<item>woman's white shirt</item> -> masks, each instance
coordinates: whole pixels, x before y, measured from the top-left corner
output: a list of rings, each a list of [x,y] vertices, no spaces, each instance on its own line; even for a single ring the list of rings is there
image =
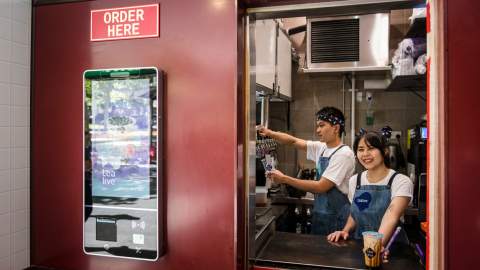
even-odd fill
[[[413,184],[409,177],[405,175],[401,174],[397,174],[394,179],[392,183],[391,190],[391,199],[400,196],[409,197],[411,203],[413,196]],[[361,186],[368,185],[387,185],[390,178],[395,172],[394,170],[390,169],[388,174],[385,178],[380,181],[373,183],[369,182],[367,178],[367,171],[363,172],[361,176]],[[348,198],[352,204],[353,197],[356,189],[357,175],[353,175],[349,180],[349,187]]]

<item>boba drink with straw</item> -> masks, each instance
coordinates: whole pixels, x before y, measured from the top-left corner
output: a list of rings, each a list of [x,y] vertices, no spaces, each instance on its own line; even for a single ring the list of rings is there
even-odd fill
[[[363,251],[364,255],[365,265],[370,268],[376,268],[380,267],[381,261],[381,257],[382,241],[383,235],[377,232],[371,231],[367,231],[362,233],[364,242],[364,246]]]

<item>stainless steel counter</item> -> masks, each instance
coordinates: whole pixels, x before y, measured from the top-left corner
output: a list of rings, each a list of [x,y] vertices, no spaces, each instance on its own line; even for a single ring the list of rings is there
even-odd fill
[[[304,197],[300,198],[285,196],[282,194],[276,195],[276,194],[270,196],[270,200],[271,204],[296,204],[313,205],[314,199],[312,198],[306,198]]]
[[[291,269],[349,269],[362,270],[367,268],[364,265],[362,252],[363,242],[354,240],[342,241],[338,243],[331,243],[327,241],[325,236],[319,236],[278,232],[276,232],[270,240],[259,253],[254,264],[260,266],[267,266]],[[397,245],[391,247],[391,254],[389,262],[382,265],[382,270],[411,270],[424,269],[420,263],[418,258],[408,245]]]
[[[282,215],[288,207],[284,206],[271,205],[266,207],[255,207],[255,239],[254,245],[255,253],[253,254],[258,254],[259,252],[273,236],[275,232],[276,227],[275,223],[276,219]]]

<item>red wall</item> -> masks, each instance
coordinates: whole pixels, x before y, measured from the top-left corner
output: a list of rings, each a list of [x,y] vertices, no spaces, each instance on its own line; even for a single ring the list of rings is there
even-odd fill
[[[160,1],[160,38],[98,42],[89,42],[90,10],[104,8],[154,3],[158,0],[145,1],[105,0],[35,7],[34,13],[34,52],[32,110],[32,165],[31,264],[70,270],[139,269],[235,269],[235,204],[237,113],[237,10],[235,1],[223,0],[166,0]],[[165,184],[166,254],[155,263],[84,255],[82,248],[82,130],[82,72],[87,69],[129,67],[155,66],[167,73],[167,84],[165,98]]]
[[[249,7],[264,7],[268,6],[285,5],[308,4],[307,3],[327,2],[334,1],[342,1],[340,0],[245,0],[242,2],[245,2],[248,6]]]
[[[478,122],[480,114],[480,89],[478,81],[480,59],[479,55],[480,41],[479,19],[480,9],[480,2],[464,0],[446,0],[446,27],[447,43],[446,64],[447,94],[446,98],[447,116],[447,122],[446,126],[447,134],[446,152],[447,158],[447,177],[446,190],[447,196],[446,253],[447,269],[479,269],[479,261],[478,252],[480,241],[480,209],[478,200],[480,189],[479,155],[480,151],[480,126]]]

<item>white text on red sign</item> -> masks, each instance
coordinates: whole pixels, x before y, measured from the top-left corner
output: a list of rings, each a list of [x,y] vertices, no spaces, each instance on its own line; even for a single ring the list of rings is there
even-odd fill
[[[159,21],[159,4],[149,5],[95,10],[91,10],[91,40],[94,41],[124,39],[146,37],[158,37]]]
[[[132,9],[127,11],[123,10],[119,11],[106,12],[104,15],[104,21],[108,26],[108,37],[114,37],[132,35],[139,35],[139,21],[144,21],[144,13],[143,9]]]

